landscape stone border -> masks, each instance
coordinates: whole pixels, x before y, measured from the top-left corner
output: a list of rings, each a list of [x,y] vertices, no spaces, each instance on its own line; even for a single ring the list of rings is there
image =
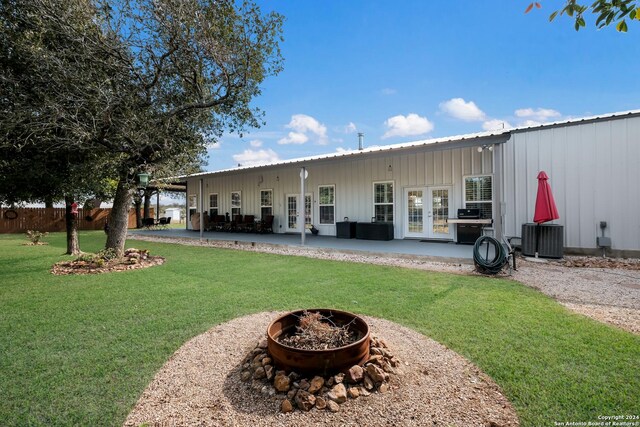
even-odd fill
[[[281,412],[282,399],[254,389],[241,378],[245,357],[266,335],[267,324],[282,313],[264,312],[233,319],[191,339],[173,354],[152,380],[125,421],[124,426],[155,425],[188,426],[294,426],[306,427],[314,425],[367,426],[373,427],[395,425],[518,426],[519,422],[515,411],[498,386],[475,366],[457,353],[415,331],[386,320],[363,316],[370,326],[372,333],[383,338],[393,353],[401,362],[396,375],[391,376],[388,391],[346,400],[336,412],[313,408],[309,411]]]

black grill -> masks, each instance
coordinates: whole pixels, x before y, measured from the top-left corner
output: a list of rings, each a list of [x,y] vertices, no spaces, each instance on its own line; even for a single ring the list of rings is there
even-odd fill
[[[480,209],[458,209],[457,218],[460,219],[480,219]]]
[[[482,235],[482,224],[471,224],[457,223],[457,244],[474,244],[478,238]],[[480,209],[458,209],[458,219],[480,219]]]

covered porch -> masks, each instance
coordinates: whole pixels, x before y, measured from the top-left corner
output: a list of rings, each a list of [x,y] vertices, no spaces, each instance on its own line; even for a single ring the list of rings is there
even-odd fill
[[[304,247],[345,252],[363,253],[388,257],[393,256],[413,258],[432,258],[445,262],[472,263],[473,255],[473,245],[461,245],[453,243],[427,242],[415,239],[396,239],[388,241],[361,240],[355,239],[342,239],[331,236],[320,236],[307,235]],[[204,231],[201,238],[205,241],[217,241],[236,242],[244,244],[254,243],[283,246],[302,247],[300,234],[264,234],[221,232],[210,232]],[[200,240],[201,236],[200,232],[182,229],[148,230],[129,230],[129,234],[167,238]]]

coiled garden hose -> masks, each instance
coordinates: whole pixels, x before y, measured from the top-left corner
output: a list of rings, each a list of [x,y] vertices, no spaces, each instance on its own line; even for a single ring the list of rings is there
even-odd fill
[[[488,236],[482,236],[475,241],[473,252],[473,257],[476,270],[484,274],[492,274],[494,275],[500,272],[508,261],[506,252],[502,244],[495,238]],[[490,246],[494,246],[494,254],[493,259],[489,259],[489,252]],[[482,247],[486,242],[486,249],[483,251]],[[484,258],[481,252],[482,250],[484,253]]]

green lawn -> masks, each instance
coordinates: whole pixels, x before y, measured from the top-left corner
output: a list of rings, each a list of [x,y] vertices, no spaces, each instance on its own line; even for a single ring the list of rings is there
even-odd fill
[[[21,246],[26,239],[19,235],[0,236],[0,425],[120,425],[151,378],[173,352],[189,339],[224,321],[253,312],[323,306],[338,308],[396,321],[432,337],[473,361],[500,385],[517,410],[523,426],[553,426],[555,422],[596,422],[600,415],[640,415],[640,337],[598,323],[570,312],[540,293],[508,280],[440,274],[414,270],[235,251],[130,241],[128,247],[146,248],[168,258],[165,265],[144,270],[104,275],[56,277],[49,273],[50,265],[64,258],[65,235],[52,233],[47,239],[51,245],[39,247]],[[81,249],[96,252],[105,243],[103,232],[80,232]]]

